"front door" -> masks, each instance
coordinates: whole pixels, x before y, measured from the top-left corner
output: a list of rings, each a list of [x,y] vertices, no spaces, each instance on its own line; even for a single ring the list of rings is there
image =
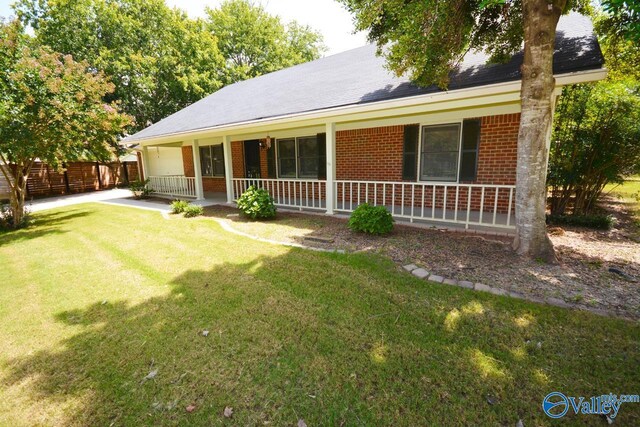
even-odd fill
[[[244,142],[244,150],[245,172],[245,178],[261,178],[260,167],[260,149],[259,140],[248,140]]]

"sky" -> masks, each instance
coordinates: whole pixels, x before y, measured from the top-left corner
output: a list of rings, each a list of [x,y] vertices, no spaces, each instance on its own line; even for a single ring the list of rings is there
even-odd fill
[[[325,55],[329,55],[365,45],[367,36],[361,32],[353,35],[353,25],[350,13],[344,9],[342,5],[334,0],[252,0],[260,4],[272,15],[277,15],[285,22],[295,20],[302,24],[307,25],[322,33],[324,37],[324,42],[328,49]],[[166,0],[167,4],[172,7],[176,6],[184,10],[192,17],[203,17],[205,6],[216,8],[223,0]],[[15,0],[0,0],[0,16],[9,16],[11,12],[10,6]]]
[[[350,13],[344,9],[342,5],[334,0],[252,0],[260,4],[272,15],[277,15],[285,22],[295,20],[302,24],[308,25],[323,34],[324,42],[328,49],[325,55],[329,55],[365,45],[366,41],[365,33],[352,34],[354,27]],[[215,9],[223,0],[166,0],[167,5],[176,6],[187,11],[190,17],[204,16],[205,5]]]

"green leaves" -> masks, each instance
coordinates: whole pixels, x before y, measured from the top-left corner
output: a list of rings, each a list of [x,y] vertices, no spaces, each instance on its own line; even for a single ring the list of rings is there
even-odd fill
[[[29,165],[36,157],[54,166],[62,162],[81,158],[89,155],[93,158],[106,159],[111,155],[111,147],[116,144],[116,138],[130,122],[130,117],[119,113],[117,104],[104,102],[102,97],[113,92],[114,86],[101,73],[87,72],[88,64],[74,61],[71,56],[63,56],[44,47],[31,47],[31,42],[24,38],[21,27],[13,23],[0,26],[0,55],[3,59],[2,67],[5,72],[0,75],[0,106],[0,153],[7,162],[19,165]]]
[[[303,26],[294,21],[284,26],[279,17],[268,14],[262,7],[245,0],[226,0],[216,9],[207,8],[207,27],[216,38],[218,48],[225,59],[226,71],[225,83],[229,84],[275,71],[287,67],[319,58],[325,48],[320,34],[307,26]]]
[[[636,43],[640,43],[640,3],[636,0],[603,0],[601,3],[611,22],[610,27],[612,31],[630,41]]]
[[[594,84],[587,84],[565,87],[560,98],[554,123],[548,178],[548,183],[554,190],[554,199],[552,203],[552,214],[563,214],[570,199],[575,213],[589,212],[605,185],[611,182],[622,182],[624,176],[640,173],[640,95],[638,82],[627,81],[605,81]]]
[[[351,230],[373,234],[381,235],[390,233],[392,231],[394,221],[392,216],[385,206],[374,206],[364,203],[359,205],[351,215],[347,225]]]
[[[119,100],[124,111],[135,117],[135,124],[129,128],[130,133],[139,130],[210,94],[222,86],[224,71],[224,60],[220,54],[215,37],[209,32],[202,21],[189,19],[183,11],[168,8],[163,0],[61,0],[45,2],[36,2],[32,0],[20,0],[14,8],[23,22],[33,27],[39,41],[62,53],[71,54],[74,58],[87,61],[89,67],[104,72],[115,85],[114,91],[106,97],[107,101]]]
[[[90,71],[87,62],[77,62],[69,55],[60,55],[26,37],[20,24],[16,22],[5,24],[0,22],[0,66],[3,71],[0,75],[0,170],[11,186],[11,207],[15,226],[22,222],[24,199],[26,191],[26,179],[36,159],[56,167],[61,167],[63,162],[86,158],[101,160],[110,159],[119,136],[131,122],[131,117],[118,112],[117,102],[105,103],[103,99],[114,91],[114,86],[100,72]]]
[[[488,49],[496,56],[500,56],[520,48],[522,37],[521,10],[519,2],[505,2],[486,0],[482,2],[459,0],[423,0],[419,1],[389,0],[341,0],[355,16],[358,30],[369,30],[369,39],[377,43],[380,53],[386,57],[388,67],[398,75],[408,74],[415,83],[424,86],[437,85],[445,89],[449,82],[449,73],[460,61],[469,48]],[[493,43],[486,43],[489,39]]]
[[[107,102],[117,100],[125,111],[136,119],[127,131],[134,132],[146,127],[218,90],[225,85],[318,58],[324,49],[320,34],[294,22],[284,26],[278,17],[271,16],[260,7],[243,0],[229,0],[214,10],[208,9],[208,20],[190,19],[182,10],[169,8],[163,0],[19,0],[14,7],[22,22],[34,28],[37,39],[54,50],[88,62],[90,68],[104,72],[115,85],[115,90],[106,97]]]
[[[258,189],[251,185],[240,197],[237,201],[237,205],[242,213],[253,219],[266,219],[275,217],[276,213],[276,209],[273,198],[270,195],[265,189]]]

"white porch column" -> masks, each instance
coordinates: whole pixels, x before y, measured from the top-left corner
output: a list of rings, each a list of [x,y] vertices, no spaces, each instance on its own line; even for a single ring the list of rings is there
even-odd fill
[[[196,198],[196,200],[204,200],[204,194],[202,178],[201,164],[200,157],[199,144],[198,140],[193,139],[192,144],[192,149],[194,168]]]
[[[326,214],[330,215],[334,214],[335,203],[336,199],[335,190],[336,168],[336,127],[335,122],[326,123]]]
[[[142,158],[142,174],[145,180],[150,178],[149,177],[150,170],[149,166],[149,162],[148,147],[146,146],[142,146],[142,152],[141,150]]]
[[[232,204],[234,199],[233,180],[233,167],[232,158],[231,141],[229,136],[223,136],[223,153],[224,159],[225,177],[227,197],[227,202]]]

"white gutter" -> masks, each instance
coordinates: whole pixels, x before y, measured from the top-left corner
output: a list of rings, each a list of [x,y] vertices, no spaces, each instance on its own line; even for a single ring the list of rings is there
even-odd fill
[[[222,134],[227,133],[250,130],[245,128],[263,125],[275,125],[296,122],[305,120],[335,118],[334,122],[339,122],[338,117],[363,113],[381,111],[399,108],[433,104],[507,94],[517,94],[518,100],[521,87],[521,80],[507,82],[450,91],[446,91],[362,104],[334,107],[306,112],[296,113],[273,117],[202,128],[188,131],[171,133],[156,136],[140,138],[130,141],[125,138],[122,143],[136,142],[142,145],[146,142],[161,140],[165,141],[181,139],[195,139],[200,136],[214,132]],[[573,84],[597,81],[605,78],[607,74],[607,69],[597,69],[563,74],[555,76],[557,87]]]

